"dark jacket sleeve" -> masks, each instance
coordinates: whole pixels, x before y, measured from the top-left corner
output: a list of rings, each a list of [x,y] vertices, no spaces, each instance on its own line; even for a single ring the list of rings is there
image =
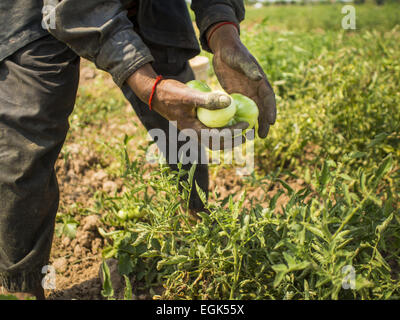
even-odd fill
[[[154,60],[149,50],[137,33],[134,32],[132,23],[129,20],[120,0],[64,0],[60,2],[56,1],[56,5],[54,11],[47,15],[47,18],[52,15],[56,25],[52,26],[50,19],[45,19],[48,23],[48,31],[55,37],[66,44],[80,56],[94,62],[97,67],[111,74],[116,84],[121,87],[125,81],[132,73],[145,64]],[[54,4],[54,1],[48,0],[48,5]]]
[[[240,22],[244,19],[245,14],[244,1],[242,0],[192,0],[191,8],[194,12],[196,17],[196,23],[200,31],[200,42],[204,50],[211,52],[206,40],[206,32],[209,27],[214,24],[218,22],[226,21],[233,22],[239,27]]]

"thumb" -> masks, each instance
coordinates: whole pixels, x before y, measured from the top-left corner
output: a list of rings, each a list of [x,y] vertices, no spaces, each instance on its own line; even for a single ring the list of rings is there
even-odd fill
[[[223,109],[229,106],[232,102],[232,98],[228,95],[222,92],[201,92],[194,90],[195,91],[191,97],[190,102],[192,106],[204,108],[211,110]]]
[[[223,55],[222,58],[225,63],[235,70],[243,74],[251,80],[256,81],[261,80],[263,77],[258,64],[254,58],[247,52],[243,52],[243,50],[236,50],[233,52],[227,52],[226,55]]]

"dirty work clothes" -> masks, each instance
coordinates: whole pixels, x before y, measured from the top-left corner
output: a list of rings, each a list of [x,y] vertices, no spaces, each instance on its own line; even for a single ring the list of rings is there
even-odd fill
[[[55,37],[65,43],[79,55],[95,63],[97,67],[110,73],[117,85],[121,87],[128,76],[144,64],[154,60],[145,42],[161,45],[170,52],[169,56],[170,62],[190,59],[199,53],[199,46],[187,8],[185,0],[84,0],[0,0],[0,24],[5,27],[0,28],[0,61],[30,42],[48,33],[41,28],[42,8],[43,4],[48,8],[56,8],[48,13],[45,20],[50,27],[48,31]],[[224,21],[230,21],[237,24],[244,19],[244,9],[243,0],[192,0],[192,8],[196,16],[196,21],[200,31],[200,40],[204,49],[209,50],[205,40],[205,34],[208,27],[217,22]],[[133,6],[137,12],[134,22],[128,15]],[[141,30],[140,37],[135,31],[136,27]]]
[[[10,291],[23,291],[31,289],[42,278],[41,269],[47,264],[51,246],[55,219],[59,200],[57,182],[54,169],[54,165],[63,144],[68,128],[68,116],[73,111],[79,77],[79,57],[64,44],[49,35],[31,43],[0,63],[0,284]]]
[[[180,55],[185,54],[185,61],[199,53],[199,47],[185,0],[138,0],[139,6],[135,26],[129,18],[125,9],[132,0],[109,0],[105,1],[91,0],[63,0],[56,5],[54,18],[56,27],[47,29],[54,37],[67,44],[79,55],[95,63],[98,68],[110,73],[117,85],[121,87],[125,81],[132,73],[145,64],[154,60],[144,41],[169,48],[177,49],[171,57],[184,58]],[[243,0],[192,0],[192,7],[196,16],[196,21],[200,31],[200,40],[206,50],[208,48],[204,39],[207,28],[218,21],[231,21],[237,24],[244,18],[244,11]],[[45,0],[44,3],[54,4],[59,1]],[[140,37],[135,30],[136,26],[141,30]],[[49,23],[50,14],[45,20]]]
[[[48,34],[47,30],[43,29],[41,24],[42,16],[43,0],[0,0],[0,62],[4,59],[29,43],[42,37]]]
[[[4,286],[9,291],[28,291],[44,277],[41,270],[48,262],[59,198],[56,176],[54,170],[54,165],[63,144],[68,128],[68,117],[73,109],[79,77],[79,57],[63,43],[49,35],[33,42],[15,53],[0,63],[0,286]],[[178,61],[173,64],[157,62],[166,60],[166,52],[159,47],[149,48],[157,59],[153,66],[157,73],[182,81],[193,80],[193,74],[187,61]],[[141,121],[147,129],[158,128],[165,130],[168,138],[168,121],[155,112],[149,110],[148,106],[139,100],[128,87],[124,85],[123,92],[132,104]],[[208,188],[208,165],[199,165],[195,171],[194,180],[206,193]],[[202,209],[202,203],[195,191],[191,196],[190,205],[192,209]],[[171,165],[172,169],[176,169],[176,165]],[[189,169],[190,165],[186,165],[184,169]]]

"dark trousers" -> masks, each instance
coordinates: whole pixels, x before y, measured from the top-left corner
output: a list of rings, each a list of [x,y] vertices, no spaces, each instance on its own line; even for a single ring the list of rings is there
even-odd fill
[[[38,285],[43,277],[42,268],[48,264],[59,200],[59,192],[54,167],[56,160],[64,142],[69,127],[68,117],[73,110],[79,79],[79,57],[65,45],[51,36],[46,36],[24,47],[0,63],[0,285],[9,291],[29,291]],[[159,128],[168,133],[168,121],[155,112],[149,110],[148,106],[139,100],[127,86],[122,88],[125,95],[132,105],[146,129]],[[153,66],[157,73],[185,82],[193,79],[193,74],[187,61],[181,61],[174,64],[168,64],[155,62]],[[193,179],[206,193],[208,188],[208,165],[198,165]],[[202,204],[196,192],[192,192],[190,204],[191,208],[201,210]],[[155,58],[164,53],[158,48],[153,50]]]

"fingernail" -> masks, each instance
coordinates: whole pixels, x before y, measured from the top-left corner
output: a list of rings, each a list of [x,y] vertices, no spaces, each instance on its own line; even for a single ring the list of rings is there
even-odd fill
[[[260,72],[259,70],[255,70],[254,74],[254,78],[257,82],[257,80],[261,80],[263,77],[263,76]]]
[[[231,102],[231,98],[230,97],[225,95],[221,95],[219,98],[219,102],[220,104],[225,106],[229,106]]]

